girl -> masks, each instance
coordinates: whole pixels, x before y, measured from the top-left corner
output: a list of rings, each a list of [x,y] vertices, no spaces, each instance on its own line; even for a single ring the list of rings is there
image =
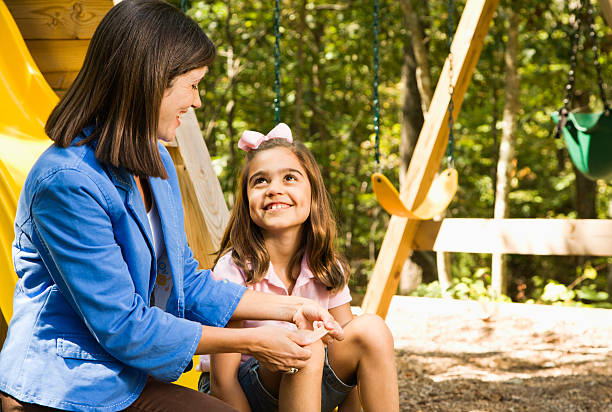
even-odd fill
[[[210,393],[242,411],[272,411],[277,409],[291,411],[330,411],[339,405],[341,411],[349,410],[398,411],[398,389],[392,336],[382,319],[374,314],[353,318],[350,308],[350,295],[347,285],[349,269],[334,247],[335,224],[320,171],[311,153],[302,143],[292,141],[290,127],[281,123],[266,136],[256,132],[246,131],[237,145],[248,152],[241,176],[237,200],[224,235],[214,271],[215,275],[246,286],[253,290],[283,295],[307,297],[316,300],[331,313],[344,329],[344,341],[329,342],[326,349],[320,339],[309,345],[312,355],[304,368],[286,373],[275,372],[253,358],[235,353],[212,355]],[[250,328],[258,327],[271,322],[246,321],[229,326]],[[288,328],[293,326],[285,322],[272,322]]]

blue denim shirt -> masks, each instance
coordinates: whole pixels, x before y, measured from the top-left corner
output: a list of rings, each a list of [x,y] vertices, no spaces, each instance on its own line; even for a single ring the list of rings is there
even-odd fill
[[[23,187],[16,216],[13,249],[14,267],[19,278],[14,295],[14,312],[0,357],[0,390],[22,401],[68,410],[115,411],[128,407],[141,393],[148,374],[164,381],[175,381],[189,365],[202,334],[201,324],[223,327],[232,315],[245,290],[242,286],[215,280],[209,270],[200,270],[187,243],[177,174],[169,154],[161,144],[159,149],[170,179],[149,178],[149,182],[160,216],[173,284],[166,311],[149,305],[157,273],[150,227],[139,192],[131,175],[126,170],[101,165],[95,158],[92,145],[73,146],[66,148],[50,147],[34,165]]]

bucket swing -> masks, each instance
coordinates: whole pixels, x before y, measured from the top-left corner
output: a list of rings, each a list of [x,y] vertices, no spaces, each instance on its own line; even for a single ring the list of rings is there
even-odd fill
[[[569,78],[566,87],[566,95],[563,101],[564,106],[550,115],[557,125],[555,137],[562,135],[571,159],[575,166],[583,175],[592,180],[602,179],[607,180],[612,180],[612,126],[612,117],[603,86],[597,43],[597,36],[595,31],[593,15],[593,8],[589,0],[584,0],[576,18],[576,29],[572,39],[572,51]],[[585,7],[594,56],[594,63],[597,74],[600,96],[604,106],[603,112],[597,113],[573,113],[569,109],[573,97],[576,63],[576,57],[579,44],[582,19],[585,14]]]
[[[413,210],[409,209],[401,198],[397,189],[380,170],[380,137],[379,133],[380,125],[378,84],[379,86],[379,46],[378,37],[379,25],[378,21],[379,9],[379,0],[374,0],[374,41],[373,45],[374,67],[373,98],[374,114],[375,146],[375,156],[377,171],[371,176],[373,190],[380,205],[389,213],[396,216],[420,220],[429,220],[443,212],[451,202],[457,190],[458,184],[458,174],[453,165],[453,114],[452,85],[449,91],[450,95],[449,116],[449,142],[447,150],[447,158],[448,168],[441,172],[433,181],[425,198],[419,206]],[[451,66],[450,76],[452,80],[452,55],[449,55]],[[449,33],[449,50],[451,42],[451,37]],[[450,11],[448,19],[452,18]]]

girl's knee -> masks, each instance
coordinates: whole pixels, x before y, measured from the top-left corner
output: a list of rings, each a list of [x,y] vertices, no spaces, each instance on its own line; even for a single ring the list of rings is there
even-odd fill
[[[325,348],[323,342],[320,339],[310,345],[304,346],[311,351],[311,356],[307,363],[307,367],[316,369],[320,368],[322,369],[324,364],[325,356]]]
[[[383,350],[387,348],[393,349],[393,337],[388,327],[382,318],[374,314],[364,314],[352,320],[345,328],[345,338],[352,340],[364,347],[376,350]]]

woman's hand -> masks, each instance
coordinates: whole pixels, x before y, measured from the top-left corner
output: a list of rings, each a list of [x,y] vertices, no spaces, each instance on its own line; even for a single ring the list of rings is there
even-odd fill
[[[311,356],[311,351],[302,347],[311,343],[308,336],[300,331],[292,331],[281,327],[273,326],[263,326],[249,329],[249,331],[256,334],[254,341],[255,342],[249,350],[249,354],[256,358],[264,367],[273,372],[286,372],[293,368],[301,369],[305,366],[307,361]]]
[[[293,321],[299,329],[314,330],[314,322],[323,322],[323,326],[327,329],[327,333],[322,339],[324,343],[328,344],[335,340],[343,340],[344,336],[342,328],[329,312],[313,301],[305,301],[295,313],[293,317]],[[306,344],[312,343],[307,337],[311,335],[303,335],[303,339],[307,340]]]

